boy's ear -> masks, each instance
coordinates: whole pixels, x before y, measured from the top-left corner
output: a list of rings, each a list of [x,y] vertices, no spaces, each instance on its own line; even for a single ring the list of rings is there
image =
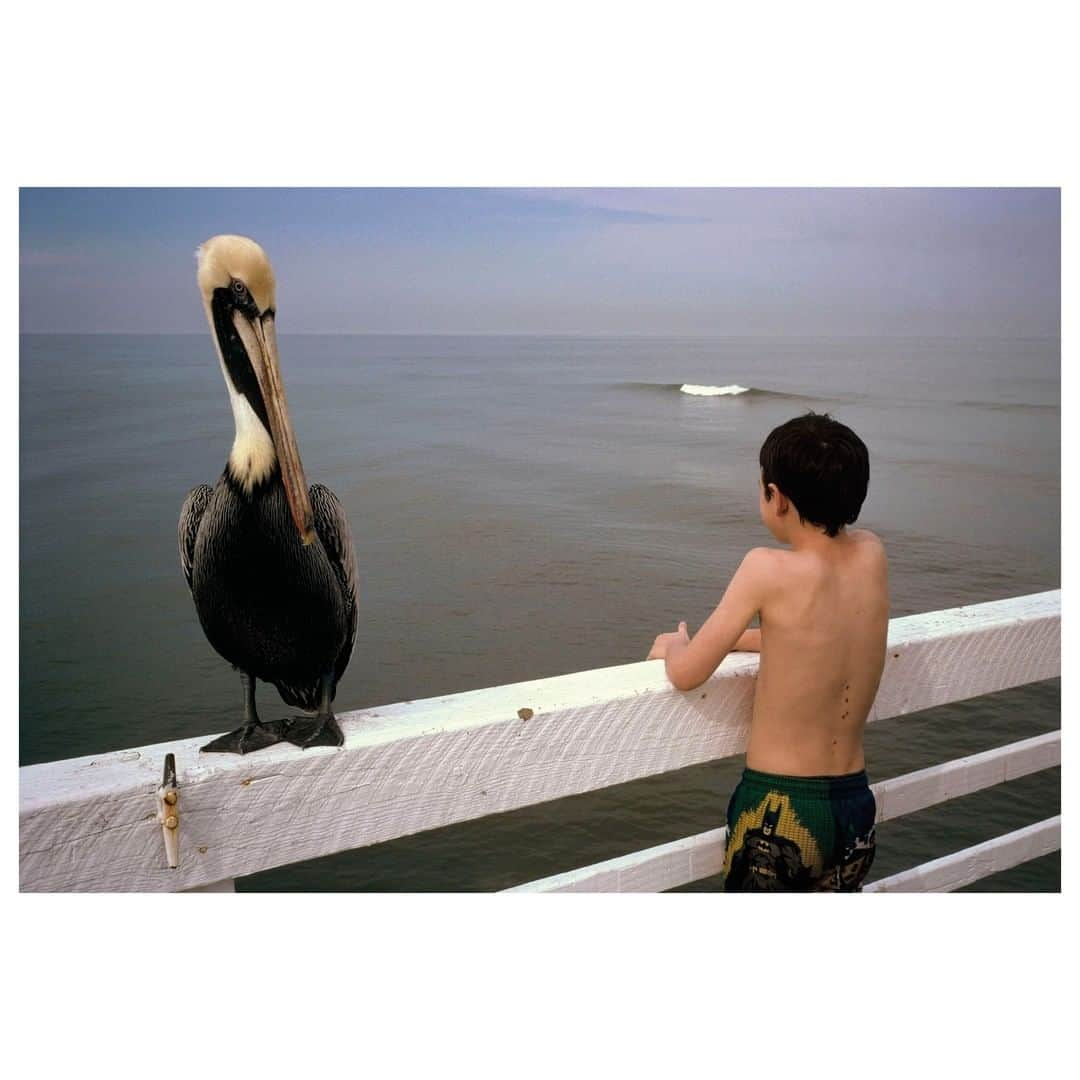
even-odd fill
[[[776,513],[781,514],[786,513],[789,505],[789,501],[785,495],[779,490],[775,483],[770,483],[768,487],[772,494],[772,498],[776,499]]]

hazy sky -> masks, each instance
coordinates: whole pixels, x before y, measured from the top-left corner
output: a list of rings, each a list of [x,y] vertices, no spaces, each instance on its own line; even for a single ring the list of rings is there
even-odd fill
[[[270,254],[278,279],[278,321],[280,332],[663,334],[800,336],[897,335],[1058,336],[1060,296],[1060,198],[1057,189],[22,189],[20,201],[20,306],[22,331],[205,331],[195,280],[194,249],[215,232],[239,232],[256,238]]]

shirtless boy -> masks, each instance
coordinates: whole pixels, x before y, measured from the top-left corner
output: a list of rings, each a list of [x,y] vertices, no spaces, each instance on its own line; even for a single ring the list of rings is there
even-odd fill
[[[718,606],[692,639],[683,621],[676,632],[659,634],[647,658],[663,658],[670,681],[677,689],[690,690],[706,681],[730,650],[761,653],[745,771],[728,807],[725,891],[858,891],[873,861],[875,804],[865,773],[862,739],[866,717],[875,698],[885,658],[889,608],[886,558],[882,543],[872,532],[845,528],[856,520],[868,490],[868,449],[852,430],[829,417],[808,413],[772,430],[760,451],[759,509],[764,525],[788,550],[755,547],[746,554]],[[760,616],[760,629],[747,629],[754,616]]]

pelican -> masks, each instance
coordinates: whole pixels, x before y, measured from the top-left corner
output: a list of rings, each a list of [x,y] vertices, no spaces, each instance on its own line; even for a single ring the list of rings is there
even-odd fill
[[[286,740],[302,747],[343,744],[344,736],[331,708],[337,685],[351,657],[357,621],[357,587],[354,549],[347,520],[336,495],[320,483],[308,488],[290,421],[279,365],[275,321],[275,283],[271,264],[260,246],[244,236],[216,235],[198,249],[197,281],[227,387],[235,422],[235,437],[224,471],[215,486],[195,486],[182,505],[178,528],[180,561],[203,629],[212,647],[240,673],[243,689],[243,724],[200,749],[244,754]],[[284,702],[309,714],[263,723],[256,713],[255,686],[258,679],[275,685]]]

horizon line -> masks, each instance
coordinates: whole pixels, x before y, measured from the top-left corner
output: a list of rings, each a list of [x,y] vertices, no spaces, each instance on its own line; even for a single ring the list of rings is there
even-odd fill
[[[280,337],[457,337],[610,339],[614,338],[645,339],[732,340],[954,340],[1047,341],[1061,341],[1061,335],[1012,334],[899,334],[889,333],[829,334],[753,333],[733,334],[727,333],[637,332],[471,331],[341,331],[281,330]],[[69,336],[144,337],[207,336],[206,330],[170,331],[111,330],[24,330],[20,328],[18,336]]]

